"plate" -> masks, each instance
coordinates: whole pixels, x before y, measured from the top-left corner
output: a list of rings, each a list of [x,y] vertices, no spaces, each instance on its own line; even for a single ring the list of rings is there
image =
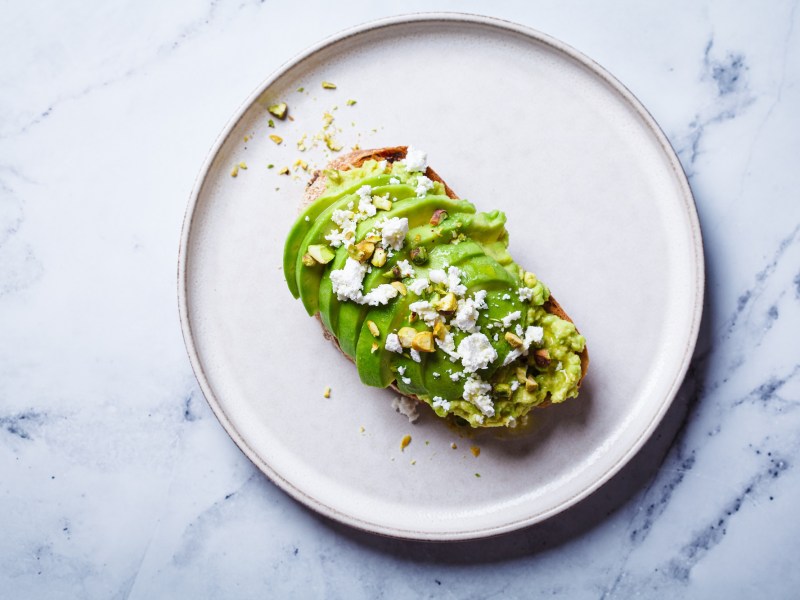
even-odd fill
[[[203,167],[189,202],[179,254],[179,304],[186,347],[205,397],[234,442],[279,487],[315,511],[360,529],[415,540],[462,540],[499,534],[544,520],[588,496],[635,455],[662,418],[683,379],[698,334],[704,283],[701,234],[690,189],[673,150],[647,110],[611,75],[569,46],[523,26],[479,16],[444,13],[392,17],[337,34],[281,67],[247,99],[218,139]],[[469,436],[448,426],[426,409],[413,426],[390,406],[394,393],[361,385],[354,366],[322,337],[317,321],[289,295],[280,266],[284,239],[298,211],[306,174],[298,162],[293,175],[278,175],[281,166],[292,166],[299,157],[311,166],[324,164],[326,150],[320,140],[326,111],[335,120],[327,126],[336,143],[366,147],[410,144],[428,151],[429,163],[459,193],[484,210],[501,208],[508,216],[512,257],[545,280],[586,337],[592,362],[579,399],[537,412],[530,430],[505,436],[493,430]],[[267,107],[275,101],[286,100],[291,118],[270,127]],[[410,433],[413,442],[401,452],[400,439]],[[242,161],[248,167],[232,177],[232,168]],[[297,141],[317,146],[301,153]],[[323,89],[322,80],[335,83],[336,89]]]

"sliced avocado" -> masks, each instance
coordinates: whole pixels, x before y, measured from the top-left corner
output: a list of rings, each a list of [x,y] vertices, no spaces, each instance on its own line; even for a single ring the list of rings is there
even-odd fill
[[[338,315],[340,304],[333,291],[330,277],[326,276],[321,279],[318,289],[318,305],[321,319],[326,328],[331,332],[335,334],[338,324]],[[329,270],[341,269],[347,260],[348,254],[346,248],[340,247],[336,252],[335,258],[328,266]]]
[[[392,360],[397,354],[385,348],[386,334],[382,335],[382,339],[377,350],[372,353],[372,345],[375,340],[368,330],[367,321],[371,320],[377,325],[381,332],[394,332],[408,316],[408,297],[399,296],[394,300],[385,306],[373,307],[368,311],[358,339],[356,351],[356,364],[361,381],[367,385],[379,387],[387,387],[394,379],[394,374],[391,369]]]
[[[379,175],[362,181],[358,181],[340,189],[336,188],[330,193],[323,194],[304,210],[289,233],[284,247],[283,262],[284,276],[291,293],[296,298],[300,297],[297,281],[297,260],[299,251],[304,239],[322,213],[332,204],[345,196],[352,195],[363,185],[380,186],[387,183],[391,175]]]
[[[397,386],[403,394],[424,395],[428,393],[424,383],[424,378],[425,366],[428,359],[432,354],[420,352],[421,362],[418,363],[406,355],[407,351],[402,354],[393,353],[391,360],[395,374]],[[400,325],[400,327],[411,327],[419,331],[426,331],[430,330],[424,324],[418,321],[413,324],[409,323],[408,315]],[[402,367],[405,369],[403,376],[396,370]],[[404,383],[403,377],[410,379],[410,383]]]

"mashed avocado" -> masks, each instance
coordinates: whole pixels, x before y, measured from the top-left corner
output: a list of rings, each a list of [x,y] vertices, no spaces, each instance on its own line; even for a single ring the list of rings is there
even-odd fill
[[[327,171],[327,190],[301,214],[286,240],[283,269],[291,293],[301,299],[310,316],[318,312],[324,324],[336,337],[343,351],[354,359],[362,382],[383,388],[394,382],[401,391],[428,403],[439,416],[458,416],[474,427],[514,426],[533,408],[548,401],[558,403],[577,395],[581,374],[581,355],[585,342],[572,323],[548,312],[549,290],[536,276],[517,265],[509,255],[505,215],[498,211],[479,213],[468,200],[449,198],[442,184],[426,177],[425,154],[409,149],[405,160],[394,162],[368,160],[360,167],[342,171]]]

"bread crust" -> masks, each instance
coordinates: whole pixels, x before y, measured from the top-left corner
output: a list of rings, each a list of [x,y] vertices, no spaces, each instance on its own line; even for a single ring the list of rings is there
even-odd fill
[[[337,157],[327,164],[325,170],[347,170],[358,167],[368,160],[385,160],[389,163],[404,159],[407,152],[408,146],[393,146],[375,149],[358,150]],[[316,170],[306,188],[303,200],[300,207],[301,211],[323,194],[327,186],[327,177],[323,170]],[[574,324],[572,320],[551,294],[549,299],[543,306],[546,311]],[[425,174],[428,178],[443,185],[446,193],[451,199],[458,199],[457,195],[433,169],[427,167]],[[340,352],[353,362],[355,361],[341,350],[336,336],[325,327],[318,312],[316,317],[322,327],[324,337],[332,342]],[[589,362],[588,350],[585,346],[580,355],[582,376],[578,384],[579,388],[587,373]],[[413,399],[418,402],[422,402],[416,395],[402,393],[395,384],[391,384],[391,388],[399,394]],[[537,407],[544,407],[550,404],[549,398]]]

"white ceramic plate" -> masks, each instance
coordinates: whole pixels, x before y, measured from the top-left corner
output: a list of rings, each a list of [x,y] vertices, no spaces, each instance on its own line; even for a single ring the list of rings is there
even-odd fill
[[[312,48],[270,77],[242,106],[213,147],[192,194],[184,225],[179,264],[180,311],[189,355],[204,394],[224,427],[247,456],[281,488],[316,511],[355,527],[399,537],[435,540],[467,539],[497,534],[546,519],[585,497],[618,471],[646,441],[667,409],[682,380],[696,340],[703,298],[702,242],[693,200],[680,165],[662,132],[636,99],[600,66],[556,40],[515,24],[457,13],[394,17],[347,31]],[[427,150],[430,163],[456,191],[484,210],[499,208],[508,214],[512,256],[546,281],[587,338],[592,363],[579,399],[535,413],[536,423],[525,435],[504,438],[491,431],[464,439],[426,409],[415,426],[390,408],[393,392],[362,386],[353,365],[322,337],[319,326],[288,293],[281,269],[283,242],[296,214],[304,183],[276,172],[299,157],[323,165],[325,158],[317,149],[301,154],[295,144],[303,132],[320,131],[323,111],[334,107],[337,140],[366,147],[408,144]],[[286,99],[293,119],[268,128],[267,104]],[[231,178],[231,167],[241,160],[249,167]],[[401,453],[399,440],[410,433],[414,441]],[[279,147],[267,136],[275,132],[286,140]],[[337,90],[321,89],[323,79],[336,83]],[[478,458],[469,451],[472,444],[482,448]],[[326,385],[333,389],[330,399],[322,398]]]

